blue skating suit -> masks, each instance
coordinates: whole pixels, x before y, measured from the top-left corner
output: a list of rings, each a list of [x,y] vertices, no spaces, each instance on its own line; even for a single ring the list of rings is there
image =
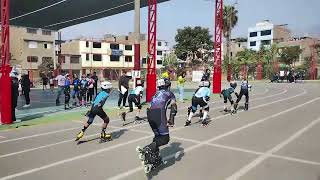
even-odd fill
[[[169,130],[167,126],[167,118],[166,114],[168,106],[170,105],[172,101],[176,101],[175,95],[170,91],[168,90],[159,90],[154,96],[151,101],[151,104],[150,109],[148,112],[148,119],[149,123],[155,134],[156,135],[165,135],[169,134]]]

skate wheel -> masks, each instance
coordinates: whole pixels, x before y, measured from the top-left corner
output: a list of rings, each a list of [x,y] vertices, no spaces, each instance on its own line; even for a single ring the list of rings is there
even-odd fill
[[[142,160],[146,157],[142,154],[138,154],[140,155],[138,156],[140,160]]]

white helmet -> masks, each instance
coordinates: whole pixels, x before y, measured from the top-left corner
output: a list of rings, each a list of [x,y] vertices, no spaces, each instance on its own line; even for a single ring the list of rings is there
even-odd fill
[[[13,67],[9,75],[11,77],[17,78],[18,77],[18,73],[16,69],[14,68]]]
[[[163,79],[159,79],[157,82],[157,86],[160,87],[162,87],[166,85],[165,80]]]
[[[199,87],[210,87],[210,82],[208,81],[202,81],[199,83]]]
[[[103,90],[112,89],[112,83],[111,83],[107,81],[103,81],[105,82],[101,82],[101,87]]]

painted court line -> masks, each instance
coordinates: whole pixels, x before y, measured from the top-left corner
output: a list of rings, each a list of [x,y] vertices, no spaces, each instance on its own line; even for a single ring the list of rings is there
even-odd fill
[[[120,147],[137,142],[146,139],[151,138],[154,136],[152,135],[148,136],[146,136],[141,138],[129,141],[125,143],[118,144],[111,147],[104,148],[99,150],[88,153],[78,156],[53,163],[37,168],[32,169],[25,171],[0,178],[0,180],[5,180],[21,176],[35,172],[52,167],[64,164],[65,163],[88,157],[97,154],[104,152]],[[32,148],[34,149],[38,149],[47,147],[55,145],[60,144],[67,142],[74,141],[74,139],[71,140],[62,142],[44,146],[36,148]],[[122,129],[126,129],[133,128],[137,126],[139,126],[142,124],[136,124],[138,125],[134,126],[120,128],[117,130]],[[172,131],[176,131],[184,128],[186,127],[182,126],[171,130]],[[216,118],[214,119],[217,119],[225,116],[227,115],[223,115]],[[98,132],[98,134],[90,135],[91,136],[95,136],[99,134]],[[231,114],[226,114],[229,115]]]
[[[273,115],[266,118],[261,119],[255,122],[251,123],[225,133],[205,141],[201,141],[201,143],[199,143],[193,146],[187,148],[183,151],[186,152],[191,151],[198,148],[211,142],[222,138],[230,135],[247,128],[258,124],[275,117],[279,116],[288,112],[304,106],[308,104],[312,103],[320,99],[320,97],[312,100],[311,100],[299,105]],[[144,169],[140,166],[135,168],[119,174],[108,179],[112,180],[116,180],[124,178],[136,173]],[[163,158],[165,161],[174,157],[178,154],[182,152],[179,151]],[[305,94],[306,93],[305,89],[304,92],[294,96],[288,99],[291,99],[298,96],[301,96],[301,94]],[[250,109],[256,108],[259,107],[257,106]],[[276,102],[282,101],[284,100],[279,100]],[[289,98],[284,98],[287,99]],[[269,104],[271,103],[266,103]]]
[[[37,147],[23,150],[15,152],[13,152],[8,154],[0,155],[0,158],[2,158],[15,155],[24,153],[32,151],[41,149],[50,147],[61,144],[74,141],[74,139],[68,139],[70,140],[66,140],[55,143],[50,144]],[[127,127],[116,127],[118,128],[109,132],[114,132],[119,130],[130,129],[135,127],[140,126],[147,124],[148,123],[141,123],[143,124],[138,124],[133,126]],[[97,134],[93,134],[85,137],[91,137],[99,135],[99,133],[95,133]],[[225,116],[227,115],[222,115],[215,118],[213,119],[217,119]],[[180,116],[176,116],[176,118],[186,116],[184,115],[178,115]],[[81,123],[83,122],[77,121],[73,121],[71,122]],[[94,123],[94,125],[99,125],[95,123]],[[269,98],[267,97],[266,97],[264,98]],[[110,124],[109,127],[111,127]],[[182,127],[180,128],[185,128],[183,127]],[[274,96],[273,94],[272,96]],[[228,115],[230,114],[226,114]]]
[[[257,166],[262,162],[268,158],[271,157],[272,154],[278,151],[285,146],[300,136],[307,131],[320,122],[320,118],[319,118],[308,124],[308,125],[301,129],[291,136],[276,146],[269,150],[265,153],[261,155],[250,163],[245,166],[239,170],[229,177],[228,176],[227,180],[234,180],[238,179]]]

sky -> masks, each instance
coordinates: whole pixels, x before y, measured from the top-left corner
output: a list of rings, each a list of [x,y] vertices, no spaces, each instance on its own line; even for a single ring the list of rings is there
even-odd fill
[[[320,37],[320,10],[320,0],[237,0],[236,9],[237,7],[239,20],[237,25],[232,32],[232,38],[241,37],[246,37],[247,33],[248,27],[253,27],[258,22],[266,19],[275,24],[287,24],[294,36],[311,36]],[[214,22],[214,0],[172,0],[158,5],[158,14],[157,39],[168,40],[170,47],[175,44],[174,38],[178,28],[182,28],[188,26],[201,26],[210,29],[211,34],[213,34]],[[131,11],[77,25],[66,28],[62,30],[62,39],[73,39],[81,37],[85,37],[102,38],[104,34],[125,35],[134,30],[134,13]],[[141,8],[141,33],[147,33],[147,8]],[[224,0],[225,4],[234,5],[236,0]]]

